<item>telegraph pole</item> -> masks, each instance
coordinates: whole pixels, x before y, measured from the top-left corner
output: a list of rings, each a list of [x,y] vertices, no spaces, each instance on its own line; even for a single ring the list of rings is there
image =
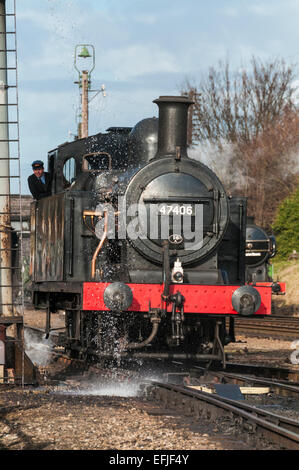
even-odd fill
[[[88,137],[88,121],[89,117],[88,106],[88,99],[89,79],[89,75],[88,71],[84,70],[83,72],[82,70],[82,119],[81,130],[81,134],[80,138],[83,138]]]
[[[103,84],[100,89],[96,90],[90,90],[91,80],[91,73],[95,67],[95,50],[93,45],[87,44],[76,45],[75,52],[74,66],[78,73],[79,77],[78,81],[74,82],[74,83],[79,85],[79,89],[82,89],[81,96],[81,115],[80,113],[81,120],[78,124],[78,128],[77,130],[79,139],[88,137],[89,133],[89,102],[92,101],[100,92],[105,98],[106,94],[105,92],[106,88]],[[84,67],[84,70],[81,70],[79,62],[81,58],[81,64],[82,66],[82,58],[86,67],[85,59],[91,59],[87,62],[91,63],[91,68],[88,70]],[[97,93],[89,100],[89,92]],[[82,47],[81,51],[82,52],[78,53],[78,48]]]
[[[82,90],[81,97],[81,121],[78,125],[78,138],[87,138],[89,133],[88,128],[88,121],[89,117],[88,104],[89,100],[88,97],[90,85],[90,79],[91,73],[95,66],[95,53],[94,46],[89,44],[76,45],[75,52],[74,65],[79,75],[78,81],[76,82]],[[78,68],[80,59],[86,60],[87,59],[91,59],[91,70],[82,70],[82,71]],[[82,48],[80,53],[78,53],[78,49],[80,47]]]
[[[187,140],[188,147],[191,147],[193,143],[197,139],[198,119],[201,109],[201,93],[198,93],[196,87],[191,87],[188,95],[189,99],[195,103],[189,107],[188,114]]]
[[[193,119],[194,105],[189,106],[188,115],[187,136],[187,146],[190,147],[192,146],[193,130]],[[190,92],[189,93],[189,98],[191,101],[195,101],[196,96],[196,92],[195,88],[191,88]]]

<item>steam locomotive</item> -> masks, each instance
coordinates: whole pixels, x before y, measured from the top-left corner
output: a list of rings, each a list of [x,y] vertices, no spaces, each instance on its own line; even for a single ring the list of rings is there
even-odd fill
[[[153,102],[159,106],[159,118],[143,119],[134,128],[114,127],[102,133],[61,145],[48,153],[48,170],[52,175],[52,195],[33,203],[31,207],[31,269],[33,301],[35,308],[47,308],[46,334],[51,330],[51,314],[59,309],[65,309],[65,348],[71,356],[96,359],[117,356],[141,358],[169,357],[179,359],[191,358],[205,361],[220,360],[225,364],[224,346],[233,338],[232,323],[228,332],[225,326],[225,317],[248,316],[253,315],[259,317],[271,314],[271,282],[246,283],[246,197],[228,197],[220,180],[206,165],[187,157],[187,131],[188,109],[192,102],[186,97],[163,96]]]

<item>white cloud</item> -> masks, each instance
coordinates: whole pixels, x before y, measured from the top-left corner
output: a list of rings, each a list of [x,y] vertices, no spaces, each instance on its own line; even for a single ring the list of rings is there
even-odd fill
[[[20,76],[24,79],[30,78],[31,81],[38,81],[48,79],[58,79],[70,74],[73,73],[74,67],[74,48],[73,44],[58,41],[49,41],[45,42],[41,45],[41,49],[31,56],[23,56],[19,61],[19,66]]]
[[[105,51],[102,57],[102,62],[104,62],[109,73],[113,75],[116,79],[125,80],[131,77],[138,76],[149,73],[150,74],[160,72],[175,72],[181,69],[174,55],[167,50],[163,50],[156,44],[132,44],[125,47],[116,49],[110,49]]]
[[[133,19],[137,22],[145,24],[152,24],[156,23],[157,19],[155,15],[151,14],[137,14],[133,16]]]
[[[252,13],[257,16],[264,17],[270,16],[274,17],[278,15],[288,14],[289,15],[294,15],[296,11],[299,14],[299,4],[298,0],[270,0],[272,1],[267,1],[255,3],[250,4],[247,9],[248,12]]]
[[[223,14],[229,17],[235,18],[239,16],[239,9],[236,7],[227,7],[222,10]]]
[[[248,11],[256,15],[261,16],[268,16],[273,14],[273,5],[257,4],[253,5],[251,5],[248,7]]]
[[[76,18],[76,21],[72,20],[71,22],[67,21],[62,14],[52,12],[48,10],[43,11],[33,10],[22,10],[18,13],[17,18],[19,23],[27,21],[32,23],[36,26],[46,31],[65,38],[70,37],[73,33],[74,28],[78,27],[81,22],[86,20],[80,15],[77,18],[76,15],[72,15],[72,18]]]
[[[118,16],[111,17],[108,12],[96,11],[91,16],[89,10],[82,12],[74,1],[69,1],[66,6],[71,9],[71,14],[67,15],[58,8],[60,2],[55,1],[56,9],[51,8],[44,12],[40,10],[21,10],[18,16],[19,23],[28,31],[32,22],[32,31],[42,28],[43,34],[39,33],[39,38],[34,47],[34,53],[30,54],[24,48],[24,53],[19,60],[20,74],[26,76],[26,72],[30,69],[31,79],[36,80],[57,77],[58,74],[72,73],[74,68],[74,49],[76,44],[89,43],[94,44],[96,51],[96,64],[101,63],[101,67],[105,69],[105,77],[116,77],[121,80],[146,73],[165,72],[172,72],[178,69],[175,57],[167,49],[167,44],[164,51],[158,44],[148,43],[141,44],[136,42],[135,34],[128,28],[128,24],[134,23],[145,24],[154,24],[156,20],[155,15],[144,13],[133,14],[132,17]]]

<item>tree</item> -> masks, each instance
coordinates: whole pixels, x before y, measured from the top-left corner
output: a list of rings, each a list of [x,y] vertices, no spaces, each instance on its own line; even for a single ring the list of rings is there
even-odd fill
[[[240,143],[248,142],[257,137],[266,128],[283,115],[286,109],[295,110],[293,97],[295,92],[293,85],[295,76],[294,66],[287,66],[283,60],[276,60],[263,63],[258,59],[252,56],[250,72],[243,70],[231,73],[229,63],[220,62],[218,68],[210,67],[207,77],[203,78],[197,87],[190,84],[188,80],[184,86],[184,93],[191,95],[195,102],[192,110],[193,116],[193,145],[205,141],[222,146],[223,142]]]
[[[255,222],[269,229],[273,220],[277,206],[295,187],[299,146],[299,115],[294,100],[295,89],[293,85],[295,76],[294,67],[287,66],[282,59],[264,63],[253,57],[251,61],[251,70],[231,73],[228,63],[220,63],[218,69],[211,68],[207,77],[201,81],[199,88],[186,83],[187,94],[194,96],[193,119],[193,142],[210,148],[210,159],[208,163],[218,175],[225,185],[229,193],[248,196],[248,213],[255,216]]]
[[[286,259],[294,250],[298,250],[299,244],[299,184],[295,191],[280,204],[273,226],[273,230],[277,237],[278,252],[278,256],[283,259]]]
[[[229,163],[231,174],[235,171],[235,178],[241,182],[235,185],[235,192],[244,194],[248,199],[248,213],[255,216],[256,223],[267,229],[271,227],[277,208],[281,202],[285,198],[296,188],[297,182],[299,143],[299,114],[291,111],[286,112],[270,126],[266,127],[258,136],[247,143],[240,142],[236,147]]]

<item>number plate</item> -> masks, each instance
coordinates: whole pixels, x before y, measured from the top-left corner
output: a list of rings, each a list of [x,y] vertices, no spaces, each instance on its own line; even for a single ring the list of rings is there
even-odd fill
[[[159,215],[168,216],[177,216],[181,215],[182,216],[186,215],[190,216],[195,215],[195,206],[192,204],[169,204],[163,203],[165,204],[159,204],[158,209],[158,213]]]

